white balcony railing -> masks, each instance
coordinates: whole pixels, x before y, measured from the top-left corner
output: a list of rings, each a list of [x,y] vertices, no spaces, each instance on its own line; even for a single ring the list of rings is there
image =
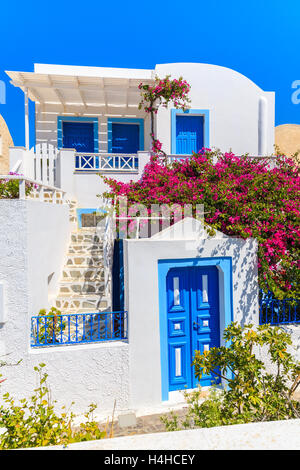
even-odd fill
[[[115,154],[93,153],[81,153],[75,152],[75,171],[105,171],[128,172],[132,172],[137,173],[139,169],[139,158],[137,154]]]
[[[52,186],[48,184],[44,184],[42,183],[22,175],[0,175],[0,180],[8,182],[8,181],[13,180],[18,181],[19,189],[17,198],[21,200],[29,199],[33,199],[38,200],[41,202],[49,202],[59,204],[65,204],[65,196],[66,192],[60,188]],[[28,195],[26,189],[32,188]]]

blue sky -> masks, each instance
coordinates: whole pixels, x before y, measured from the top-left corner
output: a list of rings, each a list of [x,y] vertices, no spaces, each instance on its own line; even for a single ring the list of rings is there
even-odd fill
[[[164,0],[139,1],[135,0],[113,0],[109,1],[95,0],[78,1],[74,0],[28,1],[1,2],[0,57],[0,80],[6,81],[6,104],[0,104],[0,113],[6,119],[16,145],[24,145],[24,106],[23,93],[10,84],[4,70],[33,71],[34,62],[60,64],[139,68],[153,68],[157,63],[178,62],[200,62],[221,65],[234,69],[250,78],[264,90],[276,92],[276,125],[287,123],[300,123],[300,106],[292,103],[292,82],[300,79],[299,51],[300,39],[299,29],[300,5],[299,0],[218,0]]]

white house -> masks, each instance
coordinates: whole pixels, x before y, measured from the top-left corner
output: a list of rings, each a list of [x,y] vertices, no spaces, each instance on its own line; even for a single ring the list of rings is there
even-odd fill
[[[272,155],[274,148],[274,124],[275,92],[265,92],[246,77],[228,68],[213,65],[194,63],[159,64],[152,70],[34,64],[34,72],[7,72],[13,85],[22,89],[25,96],[25,137],[27,154],[29,150],[29,130],[28,107],[28,98],[35,102],[35,142],[39,149],[51,145],[61,158],[61,168],[56,173],[48,174],[48,182],[54,183],[73,195],[81,208],[93,208],[98,201],[95,195],[103,192],[104,187],[96,173],[100,171],[109,175],[119,173],[118,178],[125,181],[139,178],[145,164],[148,160],[151,145],[149,116],[139,109],[140,93],[138,86],[140,82],[152,84],[155,76],[163,78],[169,74],[173,79],[182,76],[191,86],[190,96],[191,100],[190,109],[186,112],[174,109],[159,109],[155,124],[158,139],[163,143],[163,149],[168,155],[189,154],[202,148],[217,148],[224,152],[232,150],[236,155],[247,154],[255,156]],[[22,172],[29,176],[44,180],[46,174],[38,174],[41,165],[34,166],[31,157],[23,155],[25,167]],[[20,151],[11,156],[12,168],[20,158]]]
[[[46,362],[54,396],[67,404],[74,400],[80,412],[91,402],[96,402],[103,411],[111,409],[116,398],[118,410],[170,402],[173,393],[186,387],[193,388],[196,384],[190,365],[194,349],[206,350],[222,343],[222,331],[231,320],[258,323],[257,245],[255,240],[242,241],[218,233],[211,238],[198,220],[187,219],[153,236],[127,238],[113,259],[114,234],[109,216],[95,227],[84,227],[82,214],[96,211],[100,204],[98,196],[106,189],[98,173],[112,176],[121,181],[139,180],[150,157],[150,119],[138,106],[140,99],[139,82],[152,83],[156,75],[162,78],[169,74],[174,78],[181,76],[191,85],[191,108],[184,113],[175,109],[160,109],[156,117],[156,131],[166,153],[172,157],[185,157],[204,147],[263,157],[272,154],[274,141],[274,92],[265,92],[244,76],[227,68],[205,64],[159,64],[152,70],[34,64],[34,72],[7,72],[15,86],[21,88],[25,95],[25,147],[10,148],[10,170],[21,174],[19,200],[0,200],[0,250],[0,353],[11,353],[16,360],[23,358],[18,374],[8,367],[6,388],[19,396],[30,392],[34,383],[33,365]],[[124,298],[118,311],[112,311],[112,267],[124,289]],[[35,102],[35,148],[29,148],[28,98]],[[38,317],[39,308],[57,307],[63,313],[61,317]],[[25,182],[33,182],[38,186],[29,198],[25,193]],[[201,385],[210,385],[212,377],[204,377]]]

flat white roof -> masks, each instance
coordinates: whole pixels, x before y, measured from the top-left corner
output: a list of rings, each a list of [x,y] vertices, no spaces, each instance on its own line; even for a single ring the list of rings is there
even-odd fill
[[[148,79],[150,80],[153,78],[154,70],[150,69],[140,69],[118,68],[97,67],[85,66],[58,65],[52,64],[34,64],[34,72],[40,74],[47,74],[76,76],[91,77],[116,78]]]

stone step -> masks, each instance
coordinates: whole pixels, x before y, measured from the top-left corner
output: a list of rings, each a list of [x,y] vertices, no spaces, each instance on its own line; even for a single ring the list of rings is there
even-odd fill
[[[78,280],[60,281],[59,296],[67,294],[71,295],[78,294],[76,295],[95,294],[100,294],[104,292],[104,279],[99,281]]]
[[[98,244],[97,245],[93,244],[70,244],[69,247],[68,251],[68,255],[75,254],[89,254],[93,256],[97,254],[99,254],[103,253],[103,249],[102,245]]]
[[[76,230],[73,230],[72,233],[93,234],[100,234],[104,233],[105,229],[105,225],[101,226],[98,225],[97,227],[81,227]]]
[[[94,266],[89,267],[75,266],[64,266],[63,270],[61,282],[64,282],[70,280],[92,281],[101,281],[101,279],[104,279],[104,270],[103,266],[98,266],[94,267]]]
[[[70,295],[60,295],[53,301],[53,305],[58,309],[64,313],[88,313],[96,311],[102,311],[110,308],[108,300],[98,295],[87,294],[82,296]]]
[[[96,252],[94,255],[92,251],[91,253],[85,254],[79,254],[69,253],[68,256],[65,266],[66,267],[87,267],[85,268],[94,267],[99,267],[103,266],[103,253],[101,252]]]
[[[72,232],[71,235],[71,244],[76,243],[88,243],[97,244],[101,243],[102,245],[102,234],[92,233]]]

